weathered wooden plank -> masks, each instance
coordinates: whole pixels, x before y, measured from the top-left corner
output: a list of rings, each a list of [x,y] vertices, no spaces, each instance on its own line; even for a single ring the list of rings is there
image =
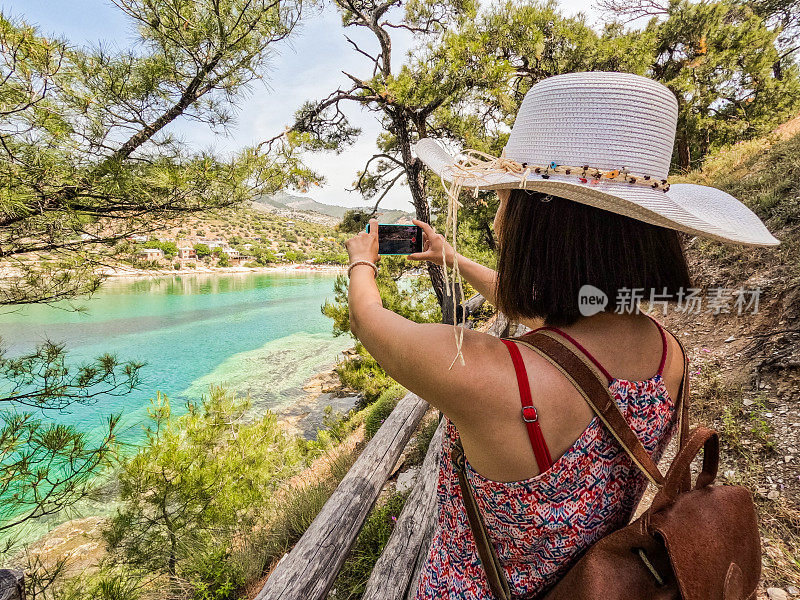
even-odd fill
[[[511,325],[509,320],[503,313],[497,313],[496,317],[494,321],[487,331],[491,335],[499,337],[507,336]]]
[[[410,392],[402,399],[368,444],[306,532],[290,552],[279,562],[255,600],[318,600],[325,598],[392,469],[429,406],[427,402]]]
[[[480,294],[475,294],[468,299],[462,304],[463,310],[464,319],[468,318],[472,314],[482,306],[486,299]]]
[[[436,485],[445,423],[442,419],[433,437],[413,488],[397,520],[394,530],[373,569],[361,600],[403,600],[409,594],[413,595],[416,582],[415,572],[427,555],[435,523],[436,501]]]
[[[22,570],[14,569],[0,569],[0,600],[25,600],[24,579],[24,574]]]

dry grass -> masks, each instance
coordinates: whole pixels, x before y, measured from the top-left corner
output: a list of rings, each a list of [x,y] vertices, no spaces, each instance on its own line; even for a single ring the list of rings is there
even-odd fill
[[[710,424],[720,431],[721,459],[718,479],[725,483],[744,486],[751,490],[757,508],[762,539],[762,581],[765,587],[785,587],[800,582],[800,510],[785,496],[775,494],[769,487],[770,477],[768,465],[778,458],[776,451],[777,446],[770,421],[764,416],[768,411],[764,394],[747,395],[740,384],[722,376],[718,358],[697,366],[693,380],[693,410],[692,421]]]

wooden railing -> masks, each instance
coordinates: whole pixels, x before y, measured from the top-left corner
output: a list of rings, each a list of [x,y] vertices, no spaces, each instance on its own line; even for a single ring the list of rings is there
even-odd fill
[[[255,600],[321,600],[326,598],[363,525],[405,446],[429,407],[428,403],[410,392],[399,403],[366,447],[308,529],[291,551],[280,560]],[[444,424],[442,419],[433,437],[417,477],[415,485],[397,520],[394,530],[372,572],[363,596],[363,600],[412,600],[421,567],[427,555],[435,522],[436,484]],[[488,333],[497,336],[507,335],[510,323],[499,313]],[[463,305],[465,314],[469,315],[484,302],[480,295],[471,298]]]

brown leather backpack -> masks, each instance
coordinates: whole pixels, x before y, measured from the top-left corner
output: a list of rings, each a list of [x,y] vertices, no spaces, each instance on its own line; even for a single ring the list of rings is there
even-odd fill
[[[755,509],[750,492],[742,486],[712,486],[718,469],[719,443],[717,432],[702,426],[688,432],[688,372],[685,367],[676,409],[679,413],[679,450],[667,473],[663,476],[613,400],[604,379],[588,361],[551,332],[541,330],[511,340],[521,341],[545,358],[568,378],[636,464],[659,489],[650,507],[636,520],[596,542],[553,587],[537,596],[543,600],[668,600],[748,600],[755,597],[761,566],[760,540]],[[457,472],[467,514],[491,590],[498,600],[512,599],[508,582],[476,503],[473,490],[466,475],[463,449],[459,437],[453,445],[451,456]],[[703,452],[702,470],[692,488],[690,464],[702,448]]]

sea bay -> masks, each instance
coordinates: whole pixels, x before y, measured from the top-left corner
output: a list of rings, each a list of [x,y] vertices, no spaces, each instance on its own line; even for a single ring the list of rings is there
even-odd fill
[[[157,278],[108,280],[92,298],[49,306],[30,306],[0,314],[0,336],[7,356],[16,356],[30,351],[45,340],[66,344],[69,364],[77,365],[109,352],[122,361],[132,360],[147,363],[141,370],[141,384],[135,391],[120,397],[107,396],[87,405],[74,405],[67,411],[49,416],[88,432],[98,429],[112,413],[122,414],[121,440],[134,444],[142,438],[147,406],[158,390],[167,394],[177,411],[188,400],[197,400],[214,384],[222,385],[241,396],[250,396],[255,414],[270,409],[280,410],[303,396],[302,383],[317,372],[333,364],[353,342],[348,336],[333,337],[330,320],[321,314],[320,306],[333,296],[334,274],[323,272],[254,273],[169,275]]]

